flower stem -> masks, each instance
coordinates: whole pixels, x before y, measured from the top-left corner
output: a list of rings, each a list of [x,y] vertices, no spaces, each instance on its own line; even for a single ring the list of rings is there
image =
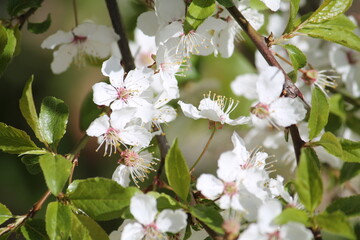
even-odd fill
[[[213,129],[213,130],[203,150],[198,158],[195,162],[190,169],[189,173],[193,171],[195,167],[199,162],[202,158],[209,146],[215,134],[216,130],[216,126],[214,124]]]
[[[77,4],[76,0],[74,0],[72,1],[73,5],[74,16],[75,22],[75,27],[78,26],[78,15],[77,8]]]

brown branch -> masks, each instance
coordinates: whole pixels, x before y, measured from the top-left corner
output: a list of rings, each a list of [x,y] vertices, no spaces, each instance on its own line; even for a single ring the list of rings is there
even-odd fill
[[[249,37],[270,66],[274,66],[280,69],[284,73],[285,77],[284,91],[283,92],[285,96],[293,98],[298,97],[308,106],[309,106],[304,99],[302,94],[299,89],[295,86],[289,77],[276,59],[271,51],[268,46],[265,38],[256,31],[241,13],[235,6],[226,8],[232,16],[239,25],[240,25],[243,30]],[[300,137],[298,129],[296,125],[292,125],[289,127],[297,160],[300,159],[300,153],[303,146],[304,142]]]
[[[109,13],[115,32],[120,35],[120,39],[118,42],[119,48],[123,59],[123,63],[125,71],[128,72],[131,70],[135,69],[134,59],[133,58],[129,46],[127,37],[123,26],[121,17],[119,9],[116,0],[105,0],[106,2]],[[160,150],[160,160],[159,167],[157,171],[157,174],[154,179],[155,183],[160,177],[164,167],[165,158],[169,149],[169,145],[165,135],[161,134],[162,135],[156,135],[156,139]],[[153,127],[154,132],[158,131],[157,127]]]

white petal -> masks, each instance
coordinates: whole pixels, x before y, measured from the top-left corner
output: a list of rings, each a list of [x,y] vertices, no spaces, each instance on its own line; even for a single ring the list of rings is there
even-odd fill
[[[232,25],[231,27],[225,29],[220,32],[219,37],[217,44],[218,45],[217,48],[219,52],[223,58],[227,58],[231,57],[234,51],[234,41],[236,32],[232,29]]]
[[[260,73],[259,78],[256,84],[258,94],[260,102],[265,104],[269,104],[270,103],[279,97],[282,91],[284,82],[285,82],[285,77],[281,70],[276,67],[267,67]]]
[[[261,0],[267,7],[273,11],[277,11],[280,7],[280,5],[281,1],[279,0]]]
[[[308,229],[302,224],[295,222],[288,222],[287,224],[281,227],[280,234],[280,238],[282,239],[301,240],[309,240],[313,239],[313,235],[311,231]]]
[[[212,200],[216,199],[224,190],[224,186],[223,182],[218,179],[214,176],[210,174],[202,174],[198,179],[197,181],[196,188],[201,191],[202,194],[206,197]]]
[[[142,224],[146,226],[154,222],[156,214],[157,214],[156,199],[150,195],[146,195],[142,193],[137,193],[131,198],[130,205],[130,211],[134,218]]]
[[[198,109],[191,104],[187,104],[181,101],[178,101],[178,103],[180,106],[185,116],[196,120],[203,117],[199,113]]]
[[[143,91],[149,87],[150,83],[149,84],[149,79],[153,73],[152,69],[146,68],[142,68],[140,69],[136,69],[129,72],[124,80],[124,84],[127,89],[135,91],[139,96]]]
[[[154,117],[160,123],[168,123],[176,119],[177,114],[175,110],[175,109],[170,106],[164,106],[156,111]]]
[[[73,44],[67,44],[59,47],[59,49],[53,53],[54,58],[52,63],[51,64],[51,68],[54,74],[59,74],[63,72],[66,71],[72,62],[73,58],[78,54],[78,48]]]
[[[93,85],[92,90],[93,88],[93,99],[94,103],[100,106],[109,106],[111,102],[112,102],[117,99],[118,94],[115,88],[111,85],[104,82],[100,82]]]
[[[236,180],[239,172],[241,169],[241,164],[243,164],[246,159],[245,160],[240,158],[232,151],[228,151],[221,154],[219,159],[218,162],[218,167],[217,174],[219,178],[226,182],[231,182]]]
[[[124,187],[128,187],[129,186],[130,178],[130,172],[128,168],[125,165],[121,164],[115,169],[115,171],[112,176],[112,179],[122,186]]]
[[[250,117],[246,117],[242,116],[241,117],[237,117],[239,118],[233,120],[228,118],[225,122],[226,123],[233,126],[245,124],[249,123],[251,118]]]
[[[96,31],[98,25],[89,22],[85,22],[85,23],[80,24],[76,27],[73,30],[74,34],[78,36],[83,36],[87,37],[88,36],[92,33]]]
[[[281,213],[282,209],[281,203],[277,200],[274,199],[267,202],[261,206],[258,212],[258,223],[260,228],[263,232],[268,233],[273,232],[275,227],[272,223],[273,219],[279,215]]]
[[[156,13],[159,19],[162,23],[168,23],[179,20],[183,19],[185,16],[185,6],[186,8],[184,1],[174,0],[155,0],[155,5]]]
[[[145,230],[141,224],[137,223],[130,223],[125,226],[121,235],[121,240],[142,240],[145,235]]]
[[[219,202],[219,207],[222,209],[229,209],[231,206],[231,196],[227,195],[225,195],[221,196],[221,197],[218,202]]]
[[[184,33],[183,30],[183,26],[181,22],[175,21],[161,29],[156,36],[156,41],[157,45],[164,43],[171,38],[173,38],[178,37]]]
[[[127,123],[129,123],[133,118],[136,112],[136,109],[134,108],[125,108],[111,112],[110,118],[111,126],[112,126],[117,129],[124,129]]]
[[[137,20],[137,27],[145,34],[149,36],[155,36],[156,33],[159,26],[158,23],[157,16],[155,15],[155,11],[147,11],[149,12],[145,12],[140,15]]]
[[[185,212],[181,209],[179,209],[174,211],[172,210],[164,210],[157,216],[156,225],[160,232],[164,232],[162,233],[168,232],[173,233],[177,233],[181,230],[186,227],[187,223],[187,216]]]
[[[231,88],[234,93],[238,96],[243,96],[250,100],[258,99],[258,95],[256,89],[256,83],[258,80],[258,74],[244,74],[237,77],[236,78],[231,84]]]
[[[304,106],[300,101],[299,99],[283,98],[279,98],[271,104],[269,109],[270,113],[270,117],[280,126],[285,127],[295,124],[304,119],[304,118],[306,114],[306,110]]]
[[[140,146],[145,147],[149,146],[150,142],[152,138],[152,134],[144,127],[142,127],[134,125],[135,126],[131,126],[127,127],[122,131],[121,131],[119,135],[123,142],[126,144],[134,146]]]
[[[101,70],[103,75],[109,77],[111,74],[112,78],[119,79],[121,79],[123,82],[123,74],[124,74],[122,66],[120,65],[120,61],[121,61],[118,57],[112,56],[109,59],[103,62]]]
[[[268,236],[263,234],[261,234],[260,230],[257,224],[250,224],[250,225],[245,231],[241,233],[238,239],[239,240],[267,240],[268,238]]]
[[[249,153],[246,149],[244,140],[234,131],[232,136],[231,139],[234,146],[233,152],[240,158],[240,162],[245,162],[249,157]]]
[[[70,32],[66,32],[59,30],[54,34],[50,36],[43,41],[41,45],[42,48],[50,49],[54,49],[57,46],[61,44],[67,43],[71,43],[73,41],[74,37],[72,33]]]
[[[110,127],[109,118],[107,115],[104,115],[96,119],[91,123],[89,127],[86,131],[87,135],[95,137],[98,137],[106,133],[106,132],[109,128]]]

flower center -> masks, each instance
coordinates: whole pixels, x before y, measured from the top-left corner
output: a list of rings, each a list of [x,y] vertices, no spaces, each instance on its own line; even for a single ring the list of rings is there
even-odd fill
[[[120,144],[120,139],[119,135],[120,131],[116,129],[112,128],[109,128],[105,133],[103,138],[100,143],[98,148],[95,150],[97,151],[99,150],[101,146],[105,143],[105,147],[104,156],[108,154],[109,154],[109,157],[114,151],[116,154],[116,149]]]
[[[307,85],[312,85],[315,81],[316,83],[316,81],[318,77],[318,71],[313,69],[307,71],[305,71],[307,72],[302,75],[302,78]]]
[[[268,117],[269,113],[269,106],[267,104],[259,103],[250,109],[251,113],[257,116],[258,118],[263,119],[267,117]]]
[[[280,236],[280,232],[278,231],[274,231],[276,232],[270,233],[268,235],[268,240],[280,240],[281,239]]]
[[[346,54],[348,62],[350,65],[354,65],[358,63],[359,61],[357,54],[353,51],[346,51]]]
[[[166,240],[167,238],[166,234],[164,233],[159,232],[155,223],[152,223],[146,226],[145,227],[145,235],[144,240]]]
[[[133,167],[137,165],[142,162],[143,162],[141,157],[135,152],[129,149],[125,150],[126,151],[121,152],[121,156],[124,161],[124,163],[126,166]]]
[[[125,87],[121,87],[117,89],[117,99],[122,100],[126,102],[130,97],[131,95],[131,91],[126,89]]]
[[[237,187],[235,182],[226,182],[224,188],[224,194],[227,195],[232,196],[236,194],[238,192]]]
[[[76,44],[79,44],[84,42],[88,39],[87,38],[86,36],[80,36],[74,35],[73,41],[72,42]]]

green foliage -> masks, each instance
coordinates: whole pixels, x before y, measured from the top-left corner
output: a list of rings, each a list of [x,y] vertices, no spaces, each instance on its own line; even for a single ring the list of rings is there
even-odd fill
[[[73,240],[108,240],[109,238],[107,234],[93,219],[89,217],[84,215],[80,215],[72,214],[71,238]]]
[[[15,53],[17,42],[16,31],[13,29],[5,28],[4,26],[0,25],[0,76],[1,76],[12,59]]]
[[[309,136],[310,140],[316,137],[326,125],[328,120],[329,110],[329,104],[325,93],[318,87],[316,85],[312,92],[311,108],[309,120],[308,124],[309,130]]]
[[[69,198],[74,206],[84,211],[87,215],[96,220],[111,220],[119,217],[122,209],[129,206],[131,197],[137,192],[139,192],[138,188],[132,187],[124,188],[116,182],[110,179],[100,178],[89,178],[85,180],[76,180],[69,185],[67,193]]]
[[[341,157],[343,153],[341,144],[340,143],[336,136],[330,132],[325,132],[322,136],[319,142],[314,143],[314,145],[320,145],[329,153],[335,156],[340,157]]]
[[[12,214],[10,210],[4,205],[0,203],[0,225],[9,219],[12,218]]]
[[[25,223],[21,228],[21,232],[25,238],[27,240],[49,240],[49,238],[47,235],[45,228],[45,221],[41,219],[30,219],[25,222]]]
[[[224,232],[222,228],[223,219],[219,212],[211,206],[197,205],[196,206],[190,207],[190,213],[200,221],[207,225],[210,228],[216,232],[220,234],[223,234]]]
[[[342,147],[343,151],[342,160],[346,162],[355,162],[360,163],[360,142],[356,142],[346,139],[340,139],[340,143]]]
[[[166,156],[165,163],[165,170],[166,174],[169,184],[173,189],[176,194],[185,201],[189,193],[190,183],[190,176],[188,167],[185,159],[182,154],[180,149],[178,146],[178,141],[176,138],[173,143]]]
[[[159,212],[165,209],[173,209],[173,210],[181,208],[177,201],[170,196],[164,193],[152,192],[147,193],[155,197],[157,201],[157,208]]]
[[[64,205],[58,202],[52,202],[48,204],[45,218],[46,220],[46,229],[47,233],[51,240],[67,240],[70,234],[71,228],[71,220],[72,220],[70,207],[68,205]]]
[[[234,6],[234,4],[232,0],[217,0],[217,2],[221,5],[225,7],[230,7]]]
[[[345,110],[344,101],[341,94],[333,94],[329,99],[329,108],[330,112],[341,118],[342,121],[344,122],[346,119],[346,114]]]
[[[96,104],[93,101],[93,91],[91,91],[86,97],[82,104],[80,112],[80,128],[83,132],[84,131],[88,128],[92,121],[93,121],[102,113],[102,109],[98,108]]]
[[[350,162],[345,162],[342,167],[341,171],[340,172],[340,179],[339,179],[341,183],[343,183],[347,181],[360,174],[360,163]]]
[[[204,22],[207,18],[213,14],[216,8],[215,1],[216,0],[193,0],[189,6],[187,10],[184,26],[184,31],[187,35],[191,30],[196,30],[199,25]]]
[[[331,233],[351,239],[356,239],[354,232],[354,231],[351,225],[348,221],[345,215],[341,212],[337,211],[338,212],[329,213],[325,212],[314,217],[315,220],[321,229]]]
[[[283,46],[287,51],[293,66],[295,76],[297,76],[297,70],[304,67],[306,65],[307,59],[303,52],[300,49],[293,45],[289,44]],[[296,80],[296,77],[295,78]]]
[[[310,148],[304,148],[301,152],[300,161],[296,172],[295,187],[301,201],[305,207],[308,211],[313,212],[320,203],[322,199],[323,189],[322,181],[321,179],[319,165],[317,164],[319,161],[316,154],[314,150]]]
[[[46,32],[49,28],[51,24],[51,16],[52,15],[48,14],[47,19],[42,22],[38,23],[34,23],[28,22],[27,29],[31,32],[36,34],[40,34]]]
[[[325,0],[315,12],[308,18],[308,22],[315,23],[321,23],[329,20],[334,18],[348,10],[352,3],[352,0]]]
[[[290,3],[290,14],[288,22],[284,32],[285,33],[291,32],[295,28],[295,24],[294,24],[297,14],[299,10],[300,2],[300,0],[291,0]]]
[[[40,7],[43,0],[8,0],[7,7],[7,11],[10,16],[15,16],[25,12],[23,11],[29,8],[38,8]]]
[[[35,155],[26,155],[21,158],[22,163],[25,164],[26,169],[30,172],[29,173],[33,174],[33,175],[37,174],[41,172],[41,169],[39,163],[39,157],[41,156]]]
[[[36,136],[40,141],[44,142],[40,133],[38,122],[38,117],[36,109],[34,102],[32,91],[32,85],[34,78],[33,74],[28,80],[23,90],[22,96],[19,101],[19,104],[20,110],[23,116],[27,122],[28,124],[34,132]]]
[[[336,200],[327,207],[326,211],[330,213],[334,212],[339,211],[343,212],[345,215],[349,217],[358,216],[360,215],[360,195],[357,195],[348,197],[344,198],[341,198]]]
[[[61,192],[70,175],[72,164],[69,160],[60,155],[54,155],[49,153],[40,156],[39,159],[40,166],[43,172],[45,179],[47,185],[51,192],[56,196]]]
[[[68,116],[69,114],[68,109],[65,103],[61,100],[54,97],[45,97],[42,102],[39,117],[39,126],[41,134],[46,143],[51,144],[56,148],[59,142],[65,133],[68,120]]]
[[[306,212],[302,210],[294,208],[287,208],[283,210],[281,214],[277,216],[274,220],[274,223],[281,225],[285,224],[289,222],[298,222],[303,224],[308,227],[312,225],[311,224],[308,217]]]
[[[35,150],[39,150],[39,149],[27,134],[27,133],[21,130],[7,125],[1,122],[0,123],[0,150],[12,154],[20,154],[28,151]]]

